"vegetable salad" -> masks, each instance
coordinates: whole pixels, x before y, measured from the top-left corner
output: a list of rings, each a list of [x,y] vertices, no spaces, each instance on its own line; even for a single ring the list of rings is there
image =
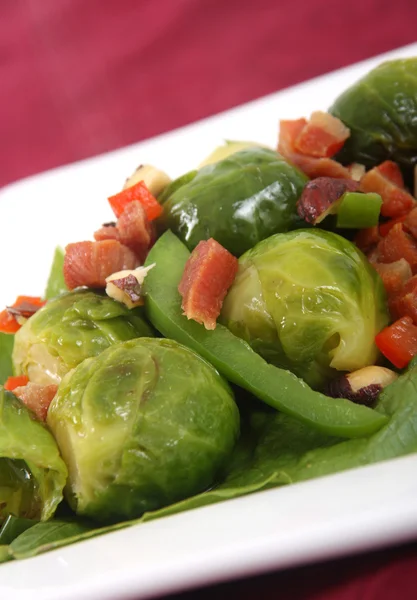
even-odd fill
[[[414,186],[417,158],[417,58],[385,62],[343,93],[326,112],[318,111],[291,121],[282,119],[276,150],[248,142],[231,142],[214,151],[203,164],[173,181],[153,165],[141,165],[126,181],[121,191],[108,197],[115,221],[98,225],[90,240],[75,241],[55,253],[44,297],[20,296],[0,313],[0,562],[30,556],[104,532],[274,487],[417,452],[417,203]]]

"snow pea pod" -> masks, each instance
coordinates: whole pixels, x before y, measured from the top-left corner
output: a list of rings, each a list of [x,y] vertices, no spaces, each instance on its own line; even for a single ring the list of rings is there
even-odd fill
[[[155,244],[148,255],[146,264],[157,264],[146,276],[145,285],[146,300],[145,305],[147,315],[152,324],[165,336],[173,339],[193,349],[217,368],[220,373],[233,383],[247,390],[272,407],[294,417],[327,434],[341,437],[352,438],[368,435],[380,429],[388,421],[386,416],[364,406],[355,404],[345,399],[333,399],[312,390],[307,384],[290,372],[269,364],[259,355],[253,351],[247,343],[233,334],[225,327],[219,324],[214,331],[208,331],[201,325],[182,316],[181,298],[177,290],[185,264],[190,254],[188,250],[172,232],[167,231]]]

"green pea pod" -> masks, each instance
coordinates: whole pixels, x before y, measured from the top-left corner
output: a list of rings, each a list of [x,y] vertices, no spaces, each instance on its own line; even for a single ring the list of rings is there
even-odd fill
[[[294,417],[327,434],[342,437],[352,438],[368,435],[380,429],[387,421],[387,417],[364,406],[355,404],[345,399],[333,399],[314,391],[305,383],[290,372],[270,365],[251,349],[247,343],[234,335],[225,327],[218,324],[215,330],[209,331],[194,321],[190,321],[181,313],[181,298],[177,289],[182,276],[185,264],[190,254],[188,250],[172,232],[168,231],[154,245],[147,258],[146,264],[157,264],[148,274],[145,281],[146,301],[146,310],[149,320],[165,336],[171,338],[191,348],[213,364],[228,380],[247,390],[272,407]]]

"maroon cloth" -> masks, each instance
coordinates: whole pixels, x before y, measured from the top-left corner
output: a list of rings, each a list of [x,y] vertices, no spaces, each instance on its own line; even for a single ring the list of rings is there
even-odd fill
[[[0,4],[0,186],[31,174],[129,144],[193,121],[301,81],[397,47],[416,41],[417,0],[352,0],[345,3],[329,0],[2,0]],[[417,565],[417,544],[402,548],[284,572],[186,594],[183,598],[274,598],[302,600],[377,600],[417,598],[414,582]]]

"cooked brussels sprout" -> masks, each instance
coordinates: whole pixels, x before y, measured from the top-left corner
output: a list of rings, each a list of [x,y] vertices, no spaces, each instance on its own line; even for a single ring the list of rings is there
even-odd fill
[[[142,317],[139,309],[130,310],[124,305],[110,298],[88,290],[83,290],[62,295],[50,301],[27,321],[16,334],[13,352],[13,363],[15,374],[26,374],[32,382],[43,384],[58,383],[67,372],[88,357],[95,356],[114,343],[142,336],[152,336],[152,330]]]
[[[57,506],[63,497],[62,493],[67,478],[67,469],[59,454],[58,448],[53,437],[43,424],[35,420],[28,409],[11,393],[6,391],[0,385],[0,525],[5,518],[11,514],[15,516],[36,519],[47,519],[53,515]]]
[[[287,231],[302,225],[296,211],[296,202],[307,180],[306,176],[287,162],[275,151],[258,147],[239,151],[221,161],[205,166],[195,173],[185,178],[185,183],[177,187],[173,182],[170,195],[164,193],[161,199],[164,205],[163,225],[178,235],[191,251],[200,241],[213,237],[233,254],[239,256],[261,240],[277,232]]]
[[[266,148],[268,147],[256,142],[244,141],[231,141],[227,140],[223,145],[217,147],[199,164],[199,168],[218,162],[242,150],[255,147],[261,147]]]
[[[399,163],[403,168],[405,173],[410,175],[413,167],[417,162],[417,57],[413,58],[394,60],[383,63],[371,71],[336,99],[329,112],[340,119],[349,127],[351,134],[337,158],[345,163],[356,162],[362,163],[370,167],[379,163],[386,159],[391,159]]]
[[[103,522],[127,519],[177,501],[209,487],[232,451],[239,432],[239,414],[230,388],[213,367],[192,351],[173,341],[166,339],[141,338],[113,345],[95,358],[87,359],[63,379],[56,396],[49,407],[47,422],[54,434],[69,470],[68,501],[76,512]]]
[[[271,363],[292,371],[317,389],[335,375],[335,370],[352,371],[374,363],[377,357],[377,350],[374,340],[375,334],[389,322],[382,281],[363,255],[352,243],[335,233],[317,230],[302,230],[276,235],[260,243],[240,258],[238,274],[224,302],[221,319],[235,334],[248,341],[255,350]]]

